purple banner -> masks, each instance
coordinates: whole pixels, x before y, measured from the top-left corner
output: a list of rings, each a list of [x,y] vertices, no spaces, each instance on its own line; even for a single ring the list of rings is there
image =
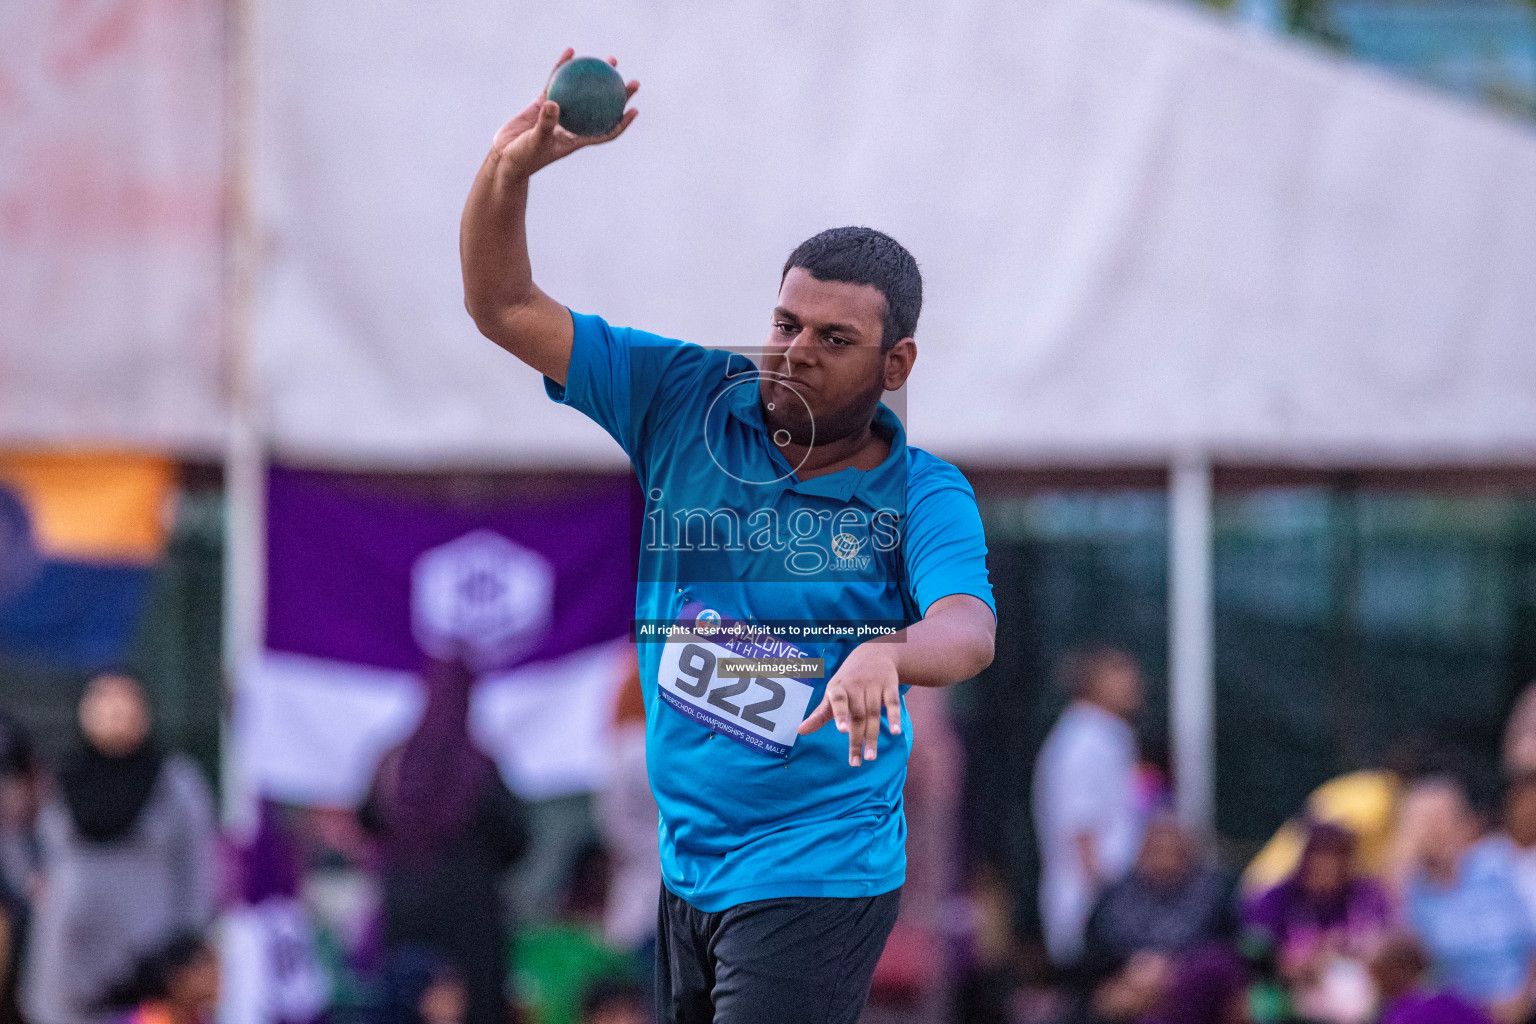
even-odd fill
[[[500,670],[564,655],[626,634],[634,610],[630,480],[620,477],[575,478],[516,497],[467,504],[422,494],[393,478],[272,468],[268,478],[268,574],[266,644],[270,650],[415,672],[428,654],[464,653],[480,671]]]

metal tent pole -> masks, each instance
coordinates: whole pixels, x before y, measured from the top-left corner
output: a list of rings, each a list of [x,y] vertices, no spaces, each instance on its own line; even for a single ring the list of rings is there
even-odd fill
[[[255,796],[245,768],[233,722],[244,672],[260,648],[264,618],[265,574],[265,447],[251,351],[259,251],[254,212],[253,169],[257,93],[256,20],[258,0],[226,0],[227,113],[226,117],[227,245],[225,316],[225,353],[229,408],[228,432],[224,457],[225,515],[222,658],[226,700],[221,734],[221,795],[225,824],[238,831],[254,828]]]
[[[1212,472],[1209,460],[1199,453],[1178,456],[1171,466],[1169,486],[1169,541],[1170,729],[1177,815],[1187,826],[1207,832],[1214,827],[1215,791],[1215,731],[1212,551]]]

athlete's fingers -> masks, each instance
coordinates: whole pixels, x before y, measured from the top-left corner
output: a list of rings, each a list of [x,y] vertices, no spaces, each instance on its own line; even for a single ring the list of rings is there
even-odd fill
[[[883,698],[883,702],[887,712],[887,722],[889,730],[892,735],[901,735],[901,701],[899,685],[893,683],[888,686]]]
[[[848,731],[850,748],[850,765],[855,767],[862,764],[867,748],[866,734],[867,718],[867,709],[864,693],[857,691],[849,693],[850,727]]]
[[[880,727],[880,716],[882,701],[881,694],[872,692],[866,695],[865,700],[866,713],[864,724],[864,747],[863,756],[866,761],[877,758]]]
[[[830,703],[836,727],[839,732],[848,733],[850,727],[849,722],[850,718],[849,697],[846,691],[840,687],[834,690],[829,687],[828,699]]]
[[[530,116],[531,123],[525,131],[503,137],[498,132],[498,137],[501,141],[498,150],[498,159],[509,155],[522,139],[524,135],[530,134],[534,135],[533,148],[538,149],[546,145],[558,121],[559,111],[558,104],[551,101],[540,99],[525,113]]]
[[[534,122],[544,98],[541,96],[533,101],[519,113],[508,120],[494,135],[492,145],[493,149],[499,151],[506,143],[526,129],[528,125]]]
[[[575,148],[605,143],[614,140],[625,131],[638,115],[638,109],[631,108],[625,111],[618,126],[608,134],[597,137],[590,137],[572,136]]]
[[[638,116],[638,110],[634,108],[627,109],[621,119],[619,127],[601,141],[609,141],[621,135]]]
[[[626,98],[631,99],[640,88],[640,84],[638,80],[630,80],[626,85]]]
[[[558,126],[559,106],[557,102],[545,100],[542,104],[536,121],[528,134],[532,136],[520,156],[532,166],[523,169],[527,172],[543,166],[559,156],[557,144],[560,130]],[[510,141],[504,151],[510,154],[522,137]],[[509,168],[515,165],[513,161],[506,161]]]
[[[562,53],[560,58],[556,62],[546,82],[545,86],[540,95],[541,100],[547,97],[549,86],[552,82],[555,74],[562,65],[573,59],[575,52],[573,48],[567,47]]]
[[[829,700],[825,697],[811,715],[801,723],[797,730],[798,735],[807,735],[822,727],[833,719],[833,711]]]

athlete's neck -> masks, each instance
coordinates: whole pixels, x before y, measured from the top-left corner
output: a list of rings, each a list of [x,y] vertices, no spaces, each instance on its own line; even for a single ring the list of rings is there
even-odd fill
[[[876,469],[890,454],[890,440],[877,434],[869,423],[863,429],[845,437],[821,444],[806,446],[793,443],[783,446],[780,450],[791,466],[797,466],[796,478],[802,481],[836,472],[851,467],[866,471]]]

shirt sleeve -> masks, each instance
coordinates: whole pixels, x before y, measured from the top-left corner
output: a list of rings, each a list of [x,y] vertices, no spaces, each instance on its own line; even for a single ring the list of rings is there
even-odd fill
[[[956,468],[936,461],[909,485],[904,545],[908,584],[921,616],[940,598],[965,593],[983,600],[996,616],[996,607],[986,565],[987,550],[982,522],[974,495],[967,481]]]
[[[592,419],[617,441],[632,461],[638,463],[660,417],[685,394],[689,376],[698,374],[704,362],[703,348],[630,328],[614,328],[601,318],[572,312],[574,339],[565,385],[545,377],[546,394],[555,402],[572,406]]]

